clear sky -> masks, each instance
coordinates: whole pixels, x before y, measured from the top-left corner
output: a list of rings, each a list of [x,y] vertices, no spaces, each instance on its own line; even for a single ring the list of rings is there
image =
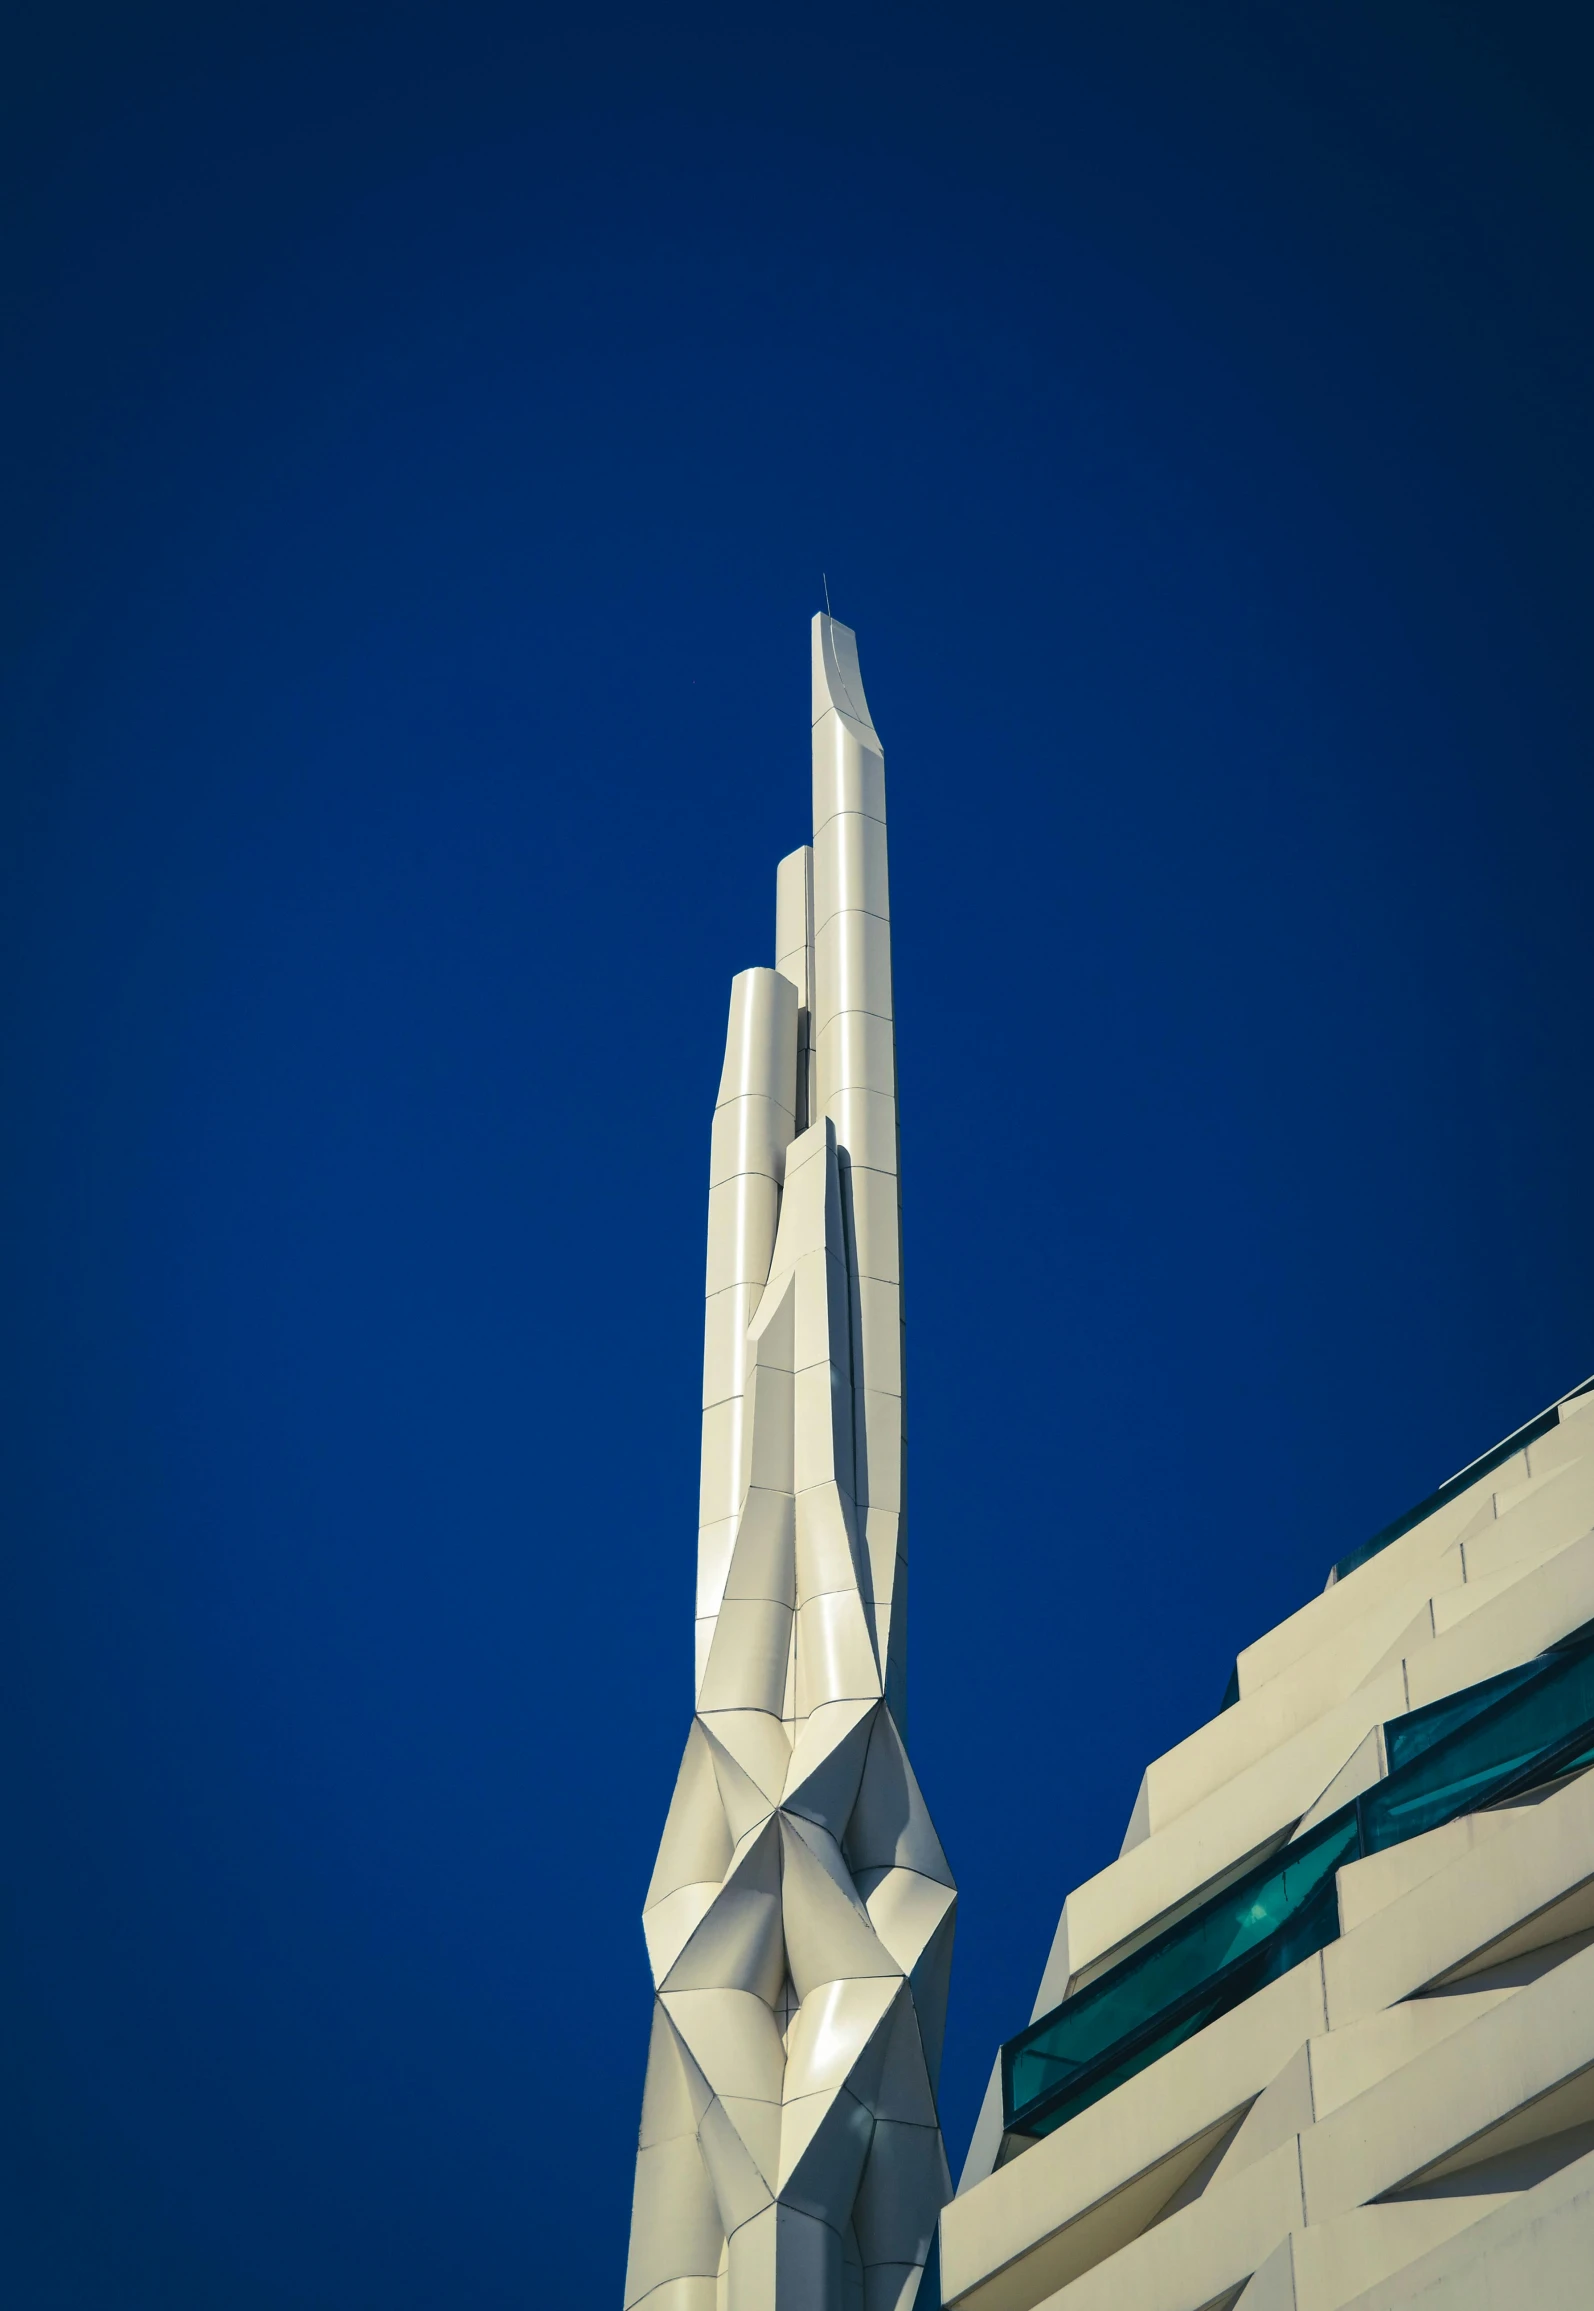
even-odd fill
[[[704,1174],[730,974],[772,957],[774,861],[808,833],[807,628],[826,571],[889,751],[909,1299],[912,1751],[963,1891],[943,2108],[956,2164],[998,2039],[1024,2022],[1062,1894],[1115,1853],[1143,1763],[1214,1710],[1237,1648],[1320,1587],[1329,1563],[1594,1367],[1593,57],[1585,9],[1404,0],[810,9],[254,2],[11,11],[0,83],[3,328],[3,1341],[0,2291],[24,2311],[479,2311],[618,2304],[650,1993],[637,1916],[689,1712]]]

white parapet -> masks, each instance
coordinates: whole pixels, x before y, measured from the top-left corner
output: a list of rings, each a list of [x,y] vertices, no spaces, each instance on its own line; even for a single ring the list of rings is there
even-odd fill
[[[625,2304],[674,2311],[910,2311],[950,2186],[935,2102],[956,1890],[903,1746],[903,1431],[897,1142],[882,751],[864,700],[853,634],[819,617],[813,632],[815,841],[779,864],[775,968],[745,971],[733,983],[726,1056],[711,1137],[697,1621],[697,1704],[642,1919],[656,1994],[637,2166]]]

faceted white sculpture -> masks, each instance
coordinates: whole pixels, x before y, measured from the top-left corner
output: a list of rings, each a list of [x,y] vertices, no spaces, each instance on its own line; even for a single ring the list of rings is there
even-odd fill
[[[865,701],[852,631],[821,615],[813,621],[814,842],[779,865],[775,970],[755,968],[736,978],[711,1148],[698,1591],[697,1706],[643,1914],[656,1995],[636,2176],[625,2303],[658,2311],[909,2311],[950,2185],[934,2100],[952,1945],[955,1886],[904,1750],[903,1418],[897,1134],[883,756]]]

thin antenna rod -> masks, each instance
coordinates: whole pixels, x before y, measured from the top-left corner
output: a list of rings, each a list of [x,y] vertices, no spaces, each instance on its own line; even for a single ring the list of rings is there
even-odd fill
[[[828,586],[827,576],[822,571],[822,585],[824,592],[827,618],[832,616]]]

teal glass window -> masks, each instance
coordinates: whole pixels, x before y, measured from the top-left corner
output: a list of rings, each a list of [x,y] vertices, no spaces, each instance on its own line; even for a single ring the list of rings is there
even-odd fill
[[[1392,1775],[1492,1707],[1495,1702],[1543,1674],[1544,1660],[1537,1656],[1527,1663],[1412,1711],[1384,1726],[1388,1771]]]
[[[1524,1670],[1487,1682],[1496,1689],[1485,1708],[1395,1766],[1403,1725],[1398,1721],[1385,1730],[1392,1772],[1357,1801],[1362,1852],[1375,1852],[1572,1769],[1594,1726],[1594,1644],[1575,1651],[1544,1656]]]
[[[1001,2051],[1006,2131],[1035,2138],[1049,2133],[1339,1935],[1336,1872],[1343,1864],[1594,1763],[1594,1633],[1585,1629],[1544,1655],[1386,1725],[1387,1778],[1206,1901],[1007,2043]]]
[[[1354,1814],[1343,1812],[1259,1866],[1043,2018],[1003,2049],[1004,2089],[1010,2128],[1036,2135],[1046,2133],[1300,1961],[1338,1933],[1334,1873],[1356,1850]]]

